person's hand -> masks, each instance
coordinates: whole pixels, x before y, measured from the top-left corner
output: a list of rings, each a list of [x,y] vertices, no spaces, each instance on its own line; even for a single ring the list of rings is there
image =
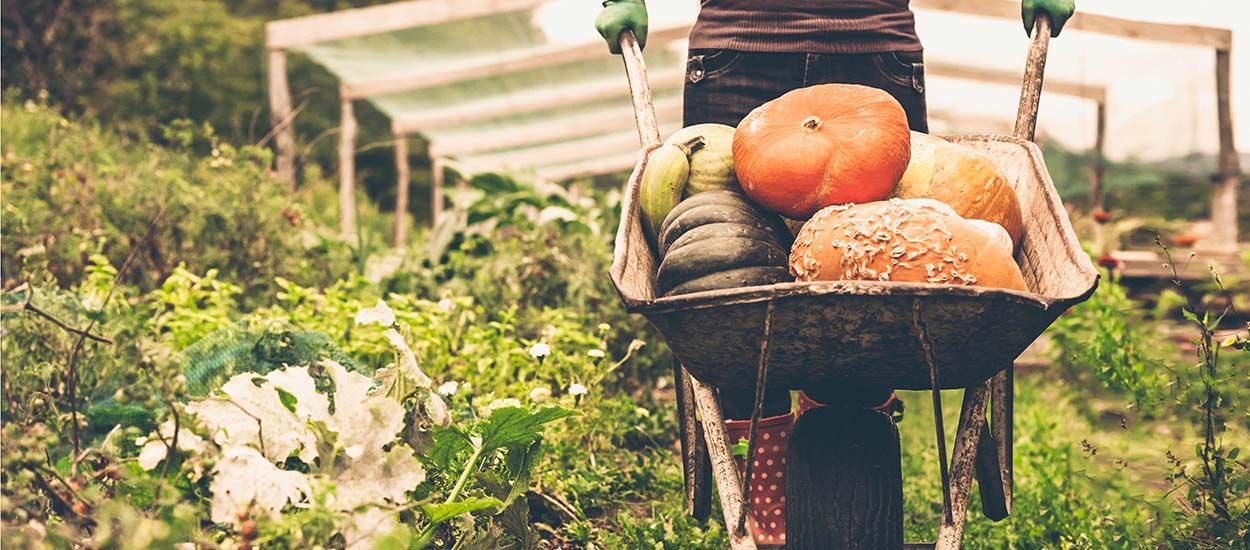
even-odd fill
[[[595,23],[596,29],[605,39],[612,54],[620,54],[620,33],[627,29],[632,30],[636,37],[640,48],[645,46],[647,36],[648,20],[647,12],[643,0],[605,0],[603,4],[604,8],[596,18]]]
[[[1039,10],[1044,11],[1050,15],[1052,20],[1051,31],[1052,38],[1058,36],[1063,26],[1075,11],[1075,0],[1022,0],[1021,10],[1024,28],[1031,37],[1034,25],[1035,13]]]

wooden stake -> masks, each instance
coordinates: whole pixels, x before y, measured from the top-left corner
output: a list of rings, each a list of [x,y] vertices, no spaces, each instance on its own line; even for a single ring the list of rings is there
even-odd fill
[[[356,232],[356,212],[354,192],[354,161],[357,131],[357,124],[354,114],[352,101],[345,96],[341,96],[341,129],[339,141],[339,173],[340,185],[339,189],[341,234],[346,238],[354,239]]]
[[[443,213],[444,207],[444,192],[443,188],[446,169],[445,159],[436,155],[436,153],[431,146],[429,157],[431,164],[431,226],[437,226]]]
[[[294,127],[292,117],[292,104],[287,75],[285,49],[270,49],[268,53],[268,93],[270,108],[270,123],[274,130],[276,174],[278,180],[286,183],[289,191],[295,191],[295,148]]]
[[[410,179],[408,145],[406,136],[399,134],[394,134],[397,190],[396,196],[394,242],[395,248],[404,248],[410,223],[408,217]]]
[[[1091,174],[1090,207],[1091,211],[1105,209],[1104,173],[1105,169],[1105,136],[1106,114],[1106,101],[1099,101],[1097,105],[1096,136],[1093,154],[1091,161]]]
[[[1237,206],[1237,188],[1240,177],[1239,161],[1234,142],[1233,123],[1231,109],[1231,84],[1230,77],[1231,53],[1229,49],[1216,50],[1217,111],[1219,131],[1219,180],[1212,192],[1212,222],[1214,231],[1212,244],[1217,248],[1235,250],[1237,245],[1238,235]]]

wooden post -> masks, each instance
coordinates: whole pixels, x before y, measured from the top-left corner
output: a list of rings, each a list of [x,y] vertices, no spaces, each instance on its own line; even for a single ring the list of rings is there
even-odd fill
[[[444,192],[443,188],[446,169],[445,161],[442,157],[438,156],[434,147],[430,146],[428,150],[431,166],[431,226],[437,226],[444,210]]]
[[[339,189],[341,234],[346,238],[353,238],[356,233],[356,212],[354,191],[354,160],[356,143],[357,125],[353,110],[352,100],[341,94],[341,129],[339,143],[339,173],[340,185]]]
[[[1096,210],[1105,209],[1105,191],[1104,187],[1105,151],[1106,101],[1098,101],[1096,115],[1096,132],[1093,156],[1091,162],[1091,174],[1090,207],[1091,212]]]
[[[274,136],[276,168],[276,175],[279,180],[286,183],[289,191],[295,191],[295,144],[291,97],[287,78],[285,49],[270,49],[268,53],[268,92],[270,108],[270,122]]]
[[[395,145],[396,180],[397,184],[395,214],[394,247],[399,249],[404,247],[410,223],[408,215],[410,178],[408,142],[407,137],[399,132],[394,134]]]
[[[1216,49],[1216,60],[1217,110],[1219,133],[1219,143],[1218,180],[1212,192],[1212,203],[1213,245],[1221,249],[1235,250],[1238,238],[1237,207],[1237,189],[1240,177],[1240,166],[1234,142],[1232,112],[1231,114],[1230,49]]]

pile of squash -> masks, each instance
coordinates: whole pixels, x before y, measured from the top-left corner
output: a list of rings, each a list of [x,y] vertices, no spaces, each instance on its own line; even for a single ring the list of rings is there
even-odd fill
[[[968,148],[909,130],[903,108],[886,91],[858,85],[828,84],[794,90],[753,110],[737,127],[703,123],[674,132],[650,157],[643,171],[639,198],[644,230],[660,261],[656,276],[656,290],[662,296],[793,281],[864,280],[966,285],[1028,290],[1013,255],[1023,236],[1023,217],[1017,196],[993,160]]]

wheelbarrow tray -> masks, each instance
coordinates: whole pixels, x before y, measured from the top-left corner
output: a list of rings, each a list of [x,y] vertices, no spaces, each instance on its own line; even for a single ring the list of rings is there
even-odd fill
[[[930,389],[930,372],[915,319],[919,312],[939,375],[939,386],[945,389],[974,387],[1008,366],[1065,310],[1092,295],[1099,276],[1078,241],[1036,144],[1009,136],[981,135],[947,138],[986,154],[995,161],[1019,197],[1024,217],[1024,234],[1016,255],[1029,292],[978,287],[866,281],[788,283],[708,291],[657,299],[653,280],[658,262],[644,236],[638,202],[641,175],[653,149],[644,150],[627,183],[610,275],[628,311],[642,314],[658,329],[679,361],[700,381],[722,389],[754,387],[769,301],[773,306],[767,361],[769,384],[797,389],[835,384],[851,384],[909,389]]]

